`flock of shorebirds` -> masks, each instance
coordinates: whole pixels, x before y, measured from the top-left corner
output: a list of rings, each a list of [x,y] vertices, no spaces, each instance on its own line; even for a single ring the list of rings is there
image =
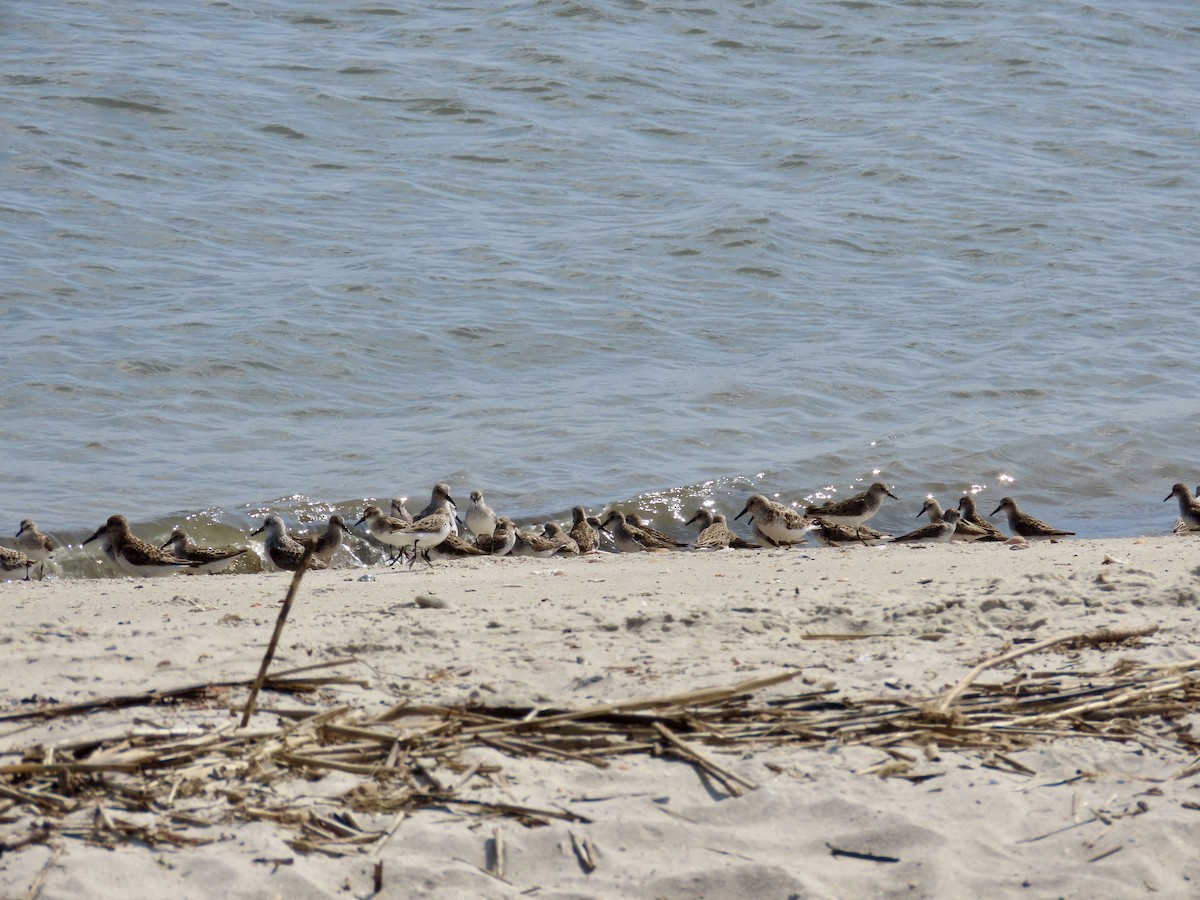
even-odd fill
[[[461,519],[447,483],[434,485],[429,505],[414,517],[399,499],[392,501],[390,515],[369,504],[354,526],[365,525],[369,534],[392,551],[391,564],[406,558],[410,569],[419,557],[432,566],[434,559],[484,555],[547,556],[598,552],[607,541],[621,552],[683,550],[690,545],[647,525],[635,514],[612,509],[603,522],[576,505],[570,528],[551,521],[539,532],[518,528],[510,517],[495,514],[478,489],[471,492],[468,510]],[[1012,497],[1004,497],[990,515],[1006,512],[1011,538],[978,513],[973,495],[964,493],[956,507],[944,511],[936,499],[927,498],[918,516],[928,516],[929,522],[910,532],[894,537],[868,527],[887,496],[897,500],[884,483],[876,482],[864,492],[840,501],[800,509],[779,503],[760,493],[751,496],[735,520],[748,515],[753,528],[752,541],[733,533],[724,515],[701,507],[685,524],[699,523],[701,531],[690,547],[700,550],[788,547],[806,541],[810,532],[825,546],[888,543],[1003,542],[1013,540],[1058,540],[1074,535],[1021,511]],[[196,547],[178,527],[160,547],[135,536],[126,517],[114,514],[82,544],[98,541],[106,558],[122,573],[141,576],[221,572],[251,549]],[[325,569],[350,532],[343,515],[331,515],[324,533],[292,536],[280,517],[271,513],[250,536],[264,535],[265,555],[278,570]],[[51,558],[59,545],[27,518],[16,533],[15,549],[0,547],[0,572],[29,572]],[[1176,498],[1180,507],[1175,532],[1200,531],[1200,504],[1187,485],[1177,482],[1163,502]],[[473,542],[463,538],[463,529],[472,533]]]

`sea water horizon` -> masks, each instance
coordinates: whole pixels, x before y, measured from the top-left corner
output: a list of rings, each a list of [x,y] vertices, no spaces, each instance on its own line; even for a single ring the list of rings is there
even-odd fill
[[[948,504],[972,490],[986,511],[1009,493],[1032,513],[1089,538],[1169,532],[1175,509],[1161,501],[1175,481],[1198,482],[1195,351],[1200,91],[1193,74],[1200,36],[1188,5],[983,3],[626,3],[385,4],[340,8],[309,2],[112,7],[95,1],[6,11],[0,198],[2,348],[0,512],[76,541],[119,512],[154,534],[186,521],[215,541],[256,527],[269,509],[300,525],[400,494],[421,507],[433,482],[448,481],[462,503],[473,488],[523,522],[627,504],[677,527],[704,502],[733,515],[759,490],[801,506],[886,481],[898,496],[879,515],[893,529],[909,524],[929,493]]]

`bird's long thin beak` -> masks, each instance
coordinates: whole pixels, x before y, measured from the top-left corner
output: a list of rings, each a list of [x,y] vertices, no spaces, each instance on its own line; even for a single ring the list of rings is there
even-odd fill
[[[102,526],[93,534],[90,537],[83,541],[81,546],[89,543],[101,537],[106,532],[106,526]]]
[[[749,509],[748,504],[742,509],[742,511],[738,513],[735,517],[735,521],[741,519],[741,517],[747,513]]]

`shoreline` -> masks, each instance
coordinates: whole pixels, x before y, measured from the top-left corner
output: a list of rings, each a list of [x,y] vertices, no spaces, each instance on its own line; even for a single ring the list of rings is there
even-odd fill
[[[979,679],[992,684],[1025,673],[1106,671],[1123,658],[1159,667],[1199,658],[1200,588],[1190,544],[1171,536],[1008,545],[940,545],[601,555],[579,559],[483,558],[440,563],[432,569],[338,569],[306,574],[271,671],[355,657],[338,671],[361,684],[333,685],[312,696],[259,699],[263,709],[348,705],[371,715],[398,705],[573,708],[726,686],[776,673],[796,673],[792,682],[764,690],[767,699],[807,690],[856,703],[887,696],[920,703],[944,694],[977,664],[1013,645],[1105,628],[1158,630],[1128,646],[1033,653]],[[1007,755],[1017,765],[998,769],[977,751],[896,745],[922,782],[870,771],[896,756],[873,747],[838,744],[805,749],[788,742],[704,753],[758,788],[733,798],[680,763],[633,756],[600,770],[578,762],[487,756],[502,772],[488,790],[516,802],[587,812],[590,824],[533,828],[430,811],[410,814],[374,857],[296,852],[286,828],[266,822],[223,821],[218,841],[188,848],[97,847],[77,838],[50,838],[62,850],[42,882],[42,897],[68,896],[84,884],[144,884],[190,896],[327,896],[348,883],[354,896],[371,896],[370,862],[384,861],[384,896],[516,896],[536,886],[535,896],[816,895],[994,893],[1028,884],[1038,892],[1183,894],[1200,873],[1185,837],[1194,827],[1197,777],[1173,778],[1193,760],[1182,746],[1074,737],[1033,742]],[[0,711],[9,712],[203,682],[253,679],[291,575],[279,574],[16,582],[0,585],[9,620],[2,637],[17,677],[0,687]],[[159,707],[0,725],[0,764],[34,745],[62,744],[142,718],[222,723],[246,694],[236,688],[206,711]],[[38,844],[4,854],[3,894],[25,893],[55,851]],[[292,774],[279,790],[330,798],[354,786],[353,776],[339,772],[310,783]],[[486,874],[486,840],[499,826],[509,851],[505,882]],[[587,873],[571,850],[571,831],[595,845],[600,862]],[[9,842],[36,817],[16,803],[0,837]],[[900,860],[886,864],[832,856],[826,844]],[[437,598],[444,608],[420,608],[417,596]],[[252,726],[277,721],[269,711],[256,714]],[[1072,824],[1061,836],[1031,839]],[[1121,852],[1089,863],[1113,845]],[[263,859],[292,859],[273,869]]]

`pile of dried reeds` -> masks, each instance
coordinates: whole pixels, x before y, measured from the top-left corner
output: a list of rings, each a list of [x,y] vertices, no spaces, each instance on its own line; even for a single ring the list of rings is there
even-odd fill
[[[0,763],[0,821],[12,825],[0,851],[68,835],[111,846],[126,841],[183,845],[214,840],[220,823],[268,819],[292,830],[295,850],[339,854],[380,848],[408,813],[433,807],[466,815],[511,817],[527,825],[588,820],[564,808],[522,806],[488,799],[476,788],[502,779],[499,755],[535,757],[607,769],[613,757],[668,756],[693,766],[712,786],[736,797],[757,786],[713,755],[764,746],[818,747],[855,744],[881,748],[892,762],[865,771],[922,780],[906,771],[915,758],[903,746],[982,751],[987,764],[1031,774],[1007,754],[1033,742],[1078,736],[1172,748],[1195,757],[1193,739],[1173,721],[1195,711],[1200,695],[1200,659],[1163,668],[1124,663],[1099,673],[1060,671],[1025,673],[998,684],[976,684],[986,670],[1059,645],[1115,646],[1153,631],[1095,632],[1027,645],[984,662],[939,698],[911,702],[890,697],[852,699],[827,690],[756,701],[755,693],[795,678],[795,671],[722,687],[570,710],[398,705],[375,716],[347,704],[323,709],[256,709],[259,692],[311,692],[362,682],[314,672],[357,662],[340,660],[266,676],[304,569],[302,564],[288,592],[256,680],[201,685],[0,714],[0,722],[34,723],[146,707],[163,713],[160,722],[141,716],[97,736],[6,752],[20,760]],[[337,772],[350,775],[354,784],[335,798],[302,799],[296,782]],[[248,690],[240,723],[213,718],[214,702],[226,713],[233,690]],[[587,840],[572,838],[583,867],[594,866]],[[1195,761],[1182,767],[1181,776],[1196,772]]]
[[[607,768],[614,757],[640,754],[681,759],[733,797],[757,786],[713,756],[756,746],[787,744],[798,748],[860,743],[888,752],[894,763],[865,771],[907,777],[906,766],[918,758],[903,747],[981,751],[986,763],[1026,775],[1031,771],[1007,755],[1033,742],[1075,737],[1138,743],[1159,751],[1168,746],[1186,757],[1179,776],[1196,772],[1196,745],[1174,720],[1195,711],[1200,700],[1200,659],[1162,668],[1126,662],[1102,672],[1026,672],[997,684],[976,684],[984,670],[1058,644],[1126,641],[1139,633],[1077,635],[1025,647],[987,661],[939,698],[917,702],[885,697],[851,699],[828,690],[756,701],[755,693],[790,680],[798,673],[775,675],[725,687],[569,710],[486,707],[460,708],[400,705],[374,716],[345,704],[334,708],[261,711],[255,721],[273,719],[274,726],[238,727],[233,722],[181,727],[180,703],[219,696],[235,684],[206,685],[0,716],[0,722],[88,715],[103,710],[172,704],[170,728],[140,717],[120,735],[24,749],[21,760],[0,765],[0,815],[12,823],[23,809],[28,827],[8,848],[64,835],[106,844],[135,840],[149,844],[204,842],[221,822],[266,819],[290,828],[296,850],[341,853],[367,850],[384,842],[407,813],[432,807],[468,815],[505,816],[531,826],[552,820],[587,821],[565,809],[525,807],[467,796],[463,788],[474,779],[491,780],[501,772],[495,756],[474,753],[478,748]],[[335,801],[299,805],[283,783],[331,772],[349,773],[359,781]],[[264,680],[266,691],[311,691],[352,679],[313,675],[311,670],[354,662],[344,659]]]

